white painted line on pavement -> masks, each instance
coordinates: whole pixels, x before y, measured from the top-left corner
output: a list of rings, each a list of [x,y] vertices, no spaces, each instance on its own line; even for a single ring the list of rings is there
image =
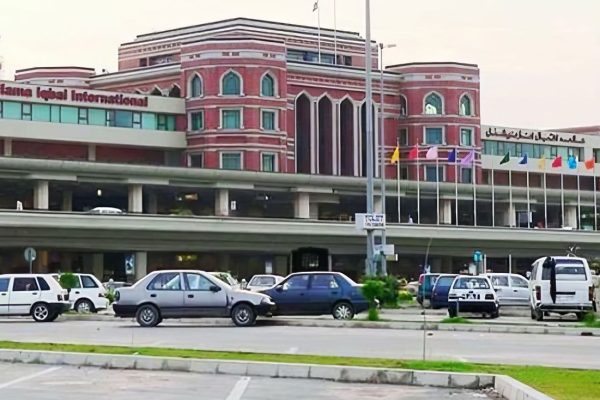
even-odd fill
[[[3,389],[16,384],[42,376],[60,369],[62,367],[52,367],[33,374],[16,379],[2,384],[0,384],[0,389]]]
[[[298,350],[299,350],[298,347],[292,347],[288,349],[287,353],[290,354],[297,354]]]
[[[229,394],[226,400],[241,400],[250,382],[251,378],[249,377],[242,377],[235,385],[232,390]]]

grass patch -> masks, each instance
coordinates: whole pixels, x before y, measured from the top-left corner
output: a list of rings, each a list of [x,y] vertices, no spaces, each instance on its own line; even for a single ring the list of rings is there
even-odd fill
[[[303,363],[327,365],[353,366],[460,372],[500,374],[508,375],[558,400],[597,400],[600,389],[600,370],[583,370],[529,366],[516,366],[437,361],[420,361],[368,358],[279,354],[212,351],[163,348],[85,345],[42,343],[28,343],[4,341],[0,341],[0,349],[72,352],[117,355],[134,355],[204,359],[297,363]]]
[[[594,313],[589,313],[584,317],[583,321],[583,325],[586,327],[591,328],[600,328],[600,322],[597,317]]]
[[[473,322],[472,321],[463,317],[448,317],[439,322],[449,324],[470,324]]]

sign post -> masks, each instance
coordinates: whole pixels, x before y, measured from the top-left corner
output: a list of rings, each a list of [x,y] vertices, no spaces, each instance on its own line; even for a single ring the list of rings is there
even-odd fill
[[[371,234],[375,231],[385,231],[386,227],[386,221],[385,214],[379,213],[357,213],[355,216],[355,226],[357,230],[365,231],[369,234]],[[372,266],[373,270],[369,269],[368,274],[376,275],[377,271],[376,262],[382,258],[383,254],[376,254],[374,244],[372,256],[369,254],[366,256],[371,257],[368,261],[368,265]],[[384,250],[388,248],[381,248]]]
[[[27,247],[24,252],[24,256],[25,260],[29,263],[29,273],[32,274],[32,265],[34,260],[35,262],[37,255],[36,250],[31,247]]]

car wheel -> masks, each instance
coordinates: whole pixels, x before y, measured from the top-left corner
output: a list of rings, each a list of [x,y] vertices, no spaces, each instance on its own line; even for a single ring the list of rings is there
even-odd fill
[[[532,320],[536,320],[536,313],[533,307],[530,307],[530,312],[531,318]]]
[[[577,321],[581,321],[580,322],[584,320],[586,314],[584,313],[576,313],[576,315]]]
[[[354,311],[352,305],[347,302],[339,302],[333,307],[332,314],[334,319],[341,320],[349,320],[353,319],[354,315]]]
[[[241,327],[253,326],[257,316],[255,311],[253,307],[247,304],[243,303],[235,306],[232,311],[231,316],[232,320],[236,326]]]
[[[535,317],[536,321],[543,321],[544,317],[544,312],[540,310],[536,310],[535,313]]]
[[[456,307],[449,307],[448,310],[448,314],[450,318],[454,318],[458,316],[457,315]]]
[[[136,319],[139,325],[143,327],[154,327],[160,323],[160,315],[158,310],[155,306],[147,304],[139,307],[136,313]]]
[[[79,299],[75,304],[74,309],[79,313],[90,313],[95,312],[95,310],[94,306],[90,300],[86,299]]]
[[[495,311],[490,314],[490,318],[492,319],[496,319],[499,318],[499,310],[497,310]]]
[[[52,322],[56,320],[59,316],[61,314],[56,313],[52,315],[47,321],[48,322]]]
[[[33,306],[31,310],[31,314],[33,318],[36,322],[50,322],[53,316],[50,311],[49,306],[45,303],[38,303]]]

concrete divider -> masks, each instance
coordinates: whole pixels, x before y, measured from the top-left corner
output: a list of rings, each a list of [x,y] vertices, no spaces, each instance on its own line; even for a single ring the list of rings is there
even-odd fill
[[[222,374],[242,376],[255,376],[275,378],[317,379],[353,383],[388,384],[426,386],[467,389],[484,389],[493,388],[508,400],[551,400],[550,398],[509,377],[486,374],[463,373],[394,369],[281,363],[173,358],[167,357],[153,357],[134,355],[114,355],[44,351],[0,350],[0,362],[21,363],[29,363],[72,366],[157,371],[172,371],[208,374]]]

